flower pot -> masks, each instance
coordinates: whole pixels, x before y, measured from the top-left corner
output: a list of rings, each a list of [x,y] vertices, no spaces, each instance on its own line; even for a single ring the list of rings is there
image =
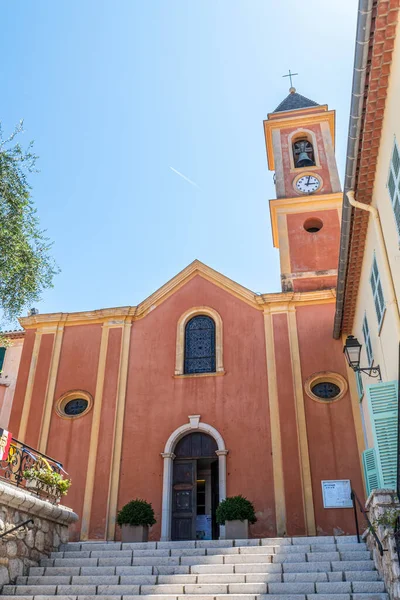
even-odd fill
[[[135,543],[136,542],[147,542],[148,540],[149,526],[133,526],[125,524],[121,526],[122,532],[122,542],[124,543],[131,542]]]
[[[29,479],[28,481],[27,479],[25,484],[27,489],[36,489],[39,487],[38,484],[38,480],[34,479]]]
[[[26,481],[26,489],[32,490],[38,496],[48,500],[53,503],[60,502],[61,496],[56,486],[50,486],[46,484],[39,479],[31,479]]]
[[[225,526],[225,539],[248,539],[248,521],[247,519],[243,521],[239,520],[226,521]]]

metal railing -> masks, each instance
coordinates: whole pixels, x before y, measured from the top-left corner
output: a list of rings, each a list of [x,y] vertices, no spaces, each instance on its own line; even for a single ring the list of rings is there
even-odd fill
[[[360,511],[364,517],[366,521],[368,529],[371,534],[374,538],[376,544],[378,548],[380,555],[383,556],[384,551],[382,544],[377,535],[375,528],[372,524],[365,509],[354,490],[352,488],[351,493],[351,497],[353,504],[353,508],[355,520],[357,539],[360,544],[360,535],[358,519],[357,510],[357,504]]]
[[[30,523],[34,523],[33,519],[29,519],[27,520],[22,522],[10,529],[1,534],[0,535],[0,539],[11,533],[16,530]]]
[[[398,365],[398,385],[397,410],[398,412],[397,417],[397,478],[396,485],[397,499],[400,500],[400,344],[399,342]],[[394,537],[397,554],[400,563],[400,516],[398,516],[396,520],[394,531]]]
[[[55,472],[60,473],[61,471],[65,472],[61,463],[14,438],[12,438],[7,459],[0,461],[0,478],[10,484],[22,488],[27,488],[31,492],[39,496],[43,495],[44,486],[37,482],[34,486],[24,477],[24,471],[42,466]],[[47,495],[52,496],[52,492],[50,489]]]

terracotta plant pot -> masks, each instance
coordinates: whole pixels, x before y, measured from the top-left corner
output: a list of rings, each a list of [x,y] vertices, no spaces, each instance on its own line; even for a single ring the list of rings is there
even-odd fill
[[[125,524],[121,526],[122,532],[122,541],[123,543],[147,542],[148,540],[149,526],[133,526]]]
[[[225,521],[225,539],[248,539],[248,521],[247,519],[243,521],[239,520]]]

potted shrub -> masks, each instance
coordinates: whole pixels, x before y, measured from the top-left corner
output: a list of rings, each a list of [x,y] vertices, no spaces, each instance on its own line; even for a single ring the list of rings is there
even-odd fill
[[[226,525],[225,535],[226,539],[248,539],[248,523],[255,523],[257,520],[252,502],[241,495],[232,497],[228,497],[220,503],[216,511],[216,522],[221,525]]]
[[[126,504],[118,513],[117,518],[118,525],[121,526],[122,532],[122,542],[148,542],[148,537],[149,527],[155,524],[156,522],[154,515],[154,511],[151,504],[144,500],[140,499],[135,499]]]

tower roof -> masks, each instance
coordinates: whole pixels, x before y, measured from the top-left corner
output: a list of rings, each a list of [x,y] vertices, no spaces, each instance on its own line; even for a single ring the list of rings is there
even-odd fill
[[[295,88],[292,87],[289,94],[278,106],[273,112],[275,113],[305,108],[314,106],[318,106],[320,105],[316,102],[307,98],[296,92]]]

